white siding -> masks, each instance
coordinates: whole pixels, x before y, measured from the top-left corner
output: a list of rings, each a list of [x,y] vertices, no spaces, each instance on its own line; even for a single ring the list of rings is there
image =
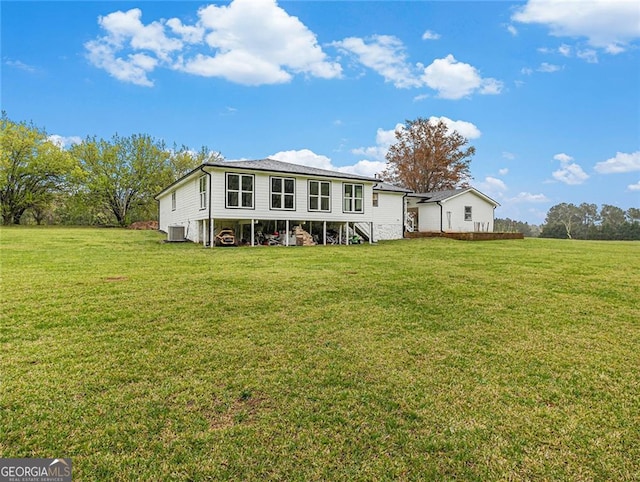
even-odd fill
[[[404,236],[404,223],[403,219],[404,213],[404,193],[384,191],[376,191],[378,194],[378,206],[372,208],[373,212],[374,232],[373,240],[379,240],[400,239]]]
[[[372,197],[372,188],[373,184],[356,180],[352,183],[364,185],[363,196],[364,213],[343,213],[343,184],[347,181],[318,178],[310,178],[282,173],[272,173],[252,172],[230,169],[226,171],[213,171],[213,219],[249,219],[272,220],[347,222],[371,222],[373,218]],[[226,208],[226,172],[254,175],[254,208]],[[295,210],[271,209],[270,196],[270,177],[294,178],[295,182]],[[308,179],[331,182],[331,212],[308,211]]]
[[[246,224],[250,220],[309,221],[343,223],[372,223],[374,214],[372,203],[373,183],[366,181],[308,177],[284,173],[273,173],[233,169],[210,169],[212,186],[211,198],[207,192],[207,202],[211,199],[211,216],[217,224],[221,222],[231,226],[236,223],[224,223],[225,220]],[[199,178],[206,174],[195,172],[159,196],[159,228],[166,232],[171,225],[184,225],[186,238],[195,242],[202,242],[206,236],[203,220],[209,217],[209,208],[200,209],[199,188]],[[226,173],[248,174],[254,177],[254,208],[227,208],[226,203]],[[271,177],[291,178],[295,179],[295,210],[271,209],[271,194],[270,187]],[[308,179],[330,182],[330,211],[308,211]],[[363,213],[343,213],[343,183],[363,184]],[[172,210],[171,195],[176,191],[176,209]],[[207,186],[210,179],[207,175]]]
[[[197,220],[207,219],[208,209],[201,210],[199,198],[199,179],[203,173],[194,174],[194,175],[184,180],[166,192],[163,196],[159,198],[159,230],[167,232],[169,226],[180,225],[185,227],[185,234],[186,238],[196,242],[200,242],[200,240]],[[172,192],[176,192],[176,209],[172,211]]]
[[[441,230],[440,213],[441,210],[439,205],[434,203],[418,204],[418,230],[422,232],[438,232]]]
[[[489,203],[472,192],[467,192],[442,202],[443,208],[443,230],[455,232],[493,231],[494,211],[493,205]],[[472,220],[465,220],[465,206],[470,206],[472,209]],[[447,212],[451,212],[451,222],[450,227],[448,222]]]

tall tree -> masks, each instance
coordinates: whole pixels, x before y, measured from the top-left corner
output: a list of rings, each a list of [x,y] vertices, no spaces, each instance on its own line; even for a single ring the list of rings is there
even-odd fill
[[[552,206],[548,212],[542,232],[540,237],[566,237],[572,240],[572,234],[576,226],[580,226],[583,219],[583,214],[578,207],[571,203],[563,203]],[[559,232],[564,232],[564,236],[559,236]]]
[[[629,208],[626,213],[628,220],[632,223],[640,222],[640,208]]]
[[[171,176],[169,162],[170,154],[162,143],[145,134],[126,137],[113,136],[111,142],[90,137],[71,148],[71,152],[79,161],[82,168],[82,174],[78,180],[78,184],[89,204],[94,204],[111,214],[119,225],[124,226],[129,223],[132,208],[154,204],[153,196],[163,188]]]
[[[407,120],[405,125],[395,131],[396,143],[391,146],[386,156],[387,167],[383,174],[383,179],[396,184],[403,186],[416,192],[429,192],[452,189],[467,186],[470,179],[470,164],[471,158],[475,153],[475,148],[471,146],[467,147],[468,140],[456,131],[449,132],[447,125],[442,121],[435,122],[420,117],[415,120]]]
[[[200,165],[207,162],[213,162],[222,161],[223,158],[219,152],[213,151],[204,146],[198,151],[194,151],[183,145],[178,149],[175,145],[171,151],[169,161],[171,178],[168,180],[167,184],[176,180]]]
[[[12,122],[3,111],[0,121],[0,206],[3,224],[18,224],[26,210],[33,208],[40,209],[48,204],[56,192],[62,188],[66,178],[74,168],[74,160],[68,153],[49,140],[45,131],[31,124]]]

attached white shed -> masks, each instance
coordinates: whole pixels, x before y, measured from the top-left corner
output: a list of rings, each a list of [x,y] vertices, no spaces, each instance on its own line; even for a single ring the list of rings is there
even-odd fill
[[[494,212],[499,203],[472,187],[467,188],[429,193],[412,193],[407,196],[407,209],[408,215],[414,226],[414,230],[422,232],[493,232],[494,226]]]

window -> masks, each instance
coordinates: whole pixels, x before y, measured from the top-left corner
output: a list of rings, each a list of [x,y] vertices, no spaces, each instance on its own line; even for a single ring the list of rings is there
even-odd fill
[[[295,210],[295,179],[290,178],[271,177],[271,209]]]
[[[199,178],[199,193],[200,205],[200,209],[205,209],[207,206],[206,192],[207,190],[207,180],[205,175],[204,175]]]
[[[363,213],[363,196],[364,186],[361,184],[352,184],[346,183],[343,185],[344,189],[344,212]]]
[[[173,191],[171,194],[171,207],[172,211],[175,211],[176,209],[176,191]]]
[[[378,207],[379,205],[379,193],[375,192],[372,195],[372,201],[373,207]]]
[[[330,182],[326,181],[315,181],[311,180],[309,183],[309,205],[308,207],[310,211],[323,211],[327,212],[330,211]]]
[[[253,208],[254,203],[253,202],[254,197],[253,194],[254,176],[250,175],[230,173],[227,173],[227,199],[226,208]]]
[[[472,221],[472,207],[470,206],[465,206],[464,209],[464,220],[467,221]]]

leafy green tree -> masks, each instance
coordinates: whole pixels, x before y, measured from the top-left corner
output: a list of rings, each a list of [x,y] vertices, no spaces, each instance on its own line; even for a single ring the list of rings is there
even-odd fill
[[[583,203],[578,206],[564,203],[552,207],[549,211],[541,236],[546,237],[562,238],[567,237],[576,239],[631,240],[640,240],[640,208],[631,208],[625,212],[624,210],[615,206],[605,204],[600,209],[594,204]]]
[[[386,181],[403,186],[416,192],[429,192],[452,189],[468,185],[471,158],[475,153],[475,147],[465,147],[468,143],[467,139],[456,131],[449,132],[447,125],[442,121],[435,122],[424,118],[418,118],[414,121],[408,120],[403,129],[397,129],[395,133],[396,143],[391,146],[386,156],[387,167],[382,176]]]
[[[185,175],[200,165],[207,162],[216,162],[224,160],[219,152],[212,151],[208,148],[203,146],[199,151],[194,151],[183,144],[178,150],[175,145],[171,151],[169,161],[171,178],[167,180],[167,184],[176,180]]]
[[[200,151],[194,152],[186,147],[167,149],[164,143],[144,133],[127,137],[113,136],[110,141],[89,137],[71,148],[71,152],[78,160],[81,167],[81,173],[76,179],[77,192],[70,201],[76,209],[67,213],[72,217],[78,217],[78,199],[82,199],[88,211],[93,211],[89,218],[94,222],[105,223],[104,213],[110,215],[118,225],[125,226],[134,220],[149,220],[157,218],[157,204],[153,196],[169,184],[204,162],[221,159],[219,154],[203,147]]]
[[[604,239],[622,239],[626,221],[625,211],[618,207],[612,205],[604,204],[601,208],[600,212],[601,222],[601,237]]]
[[[67,179],[75,166],[73,158],[65,151],[49,140],[45,131],[31,124],[11,121],[3,111],[0,121],[0,207],[3,224],[19,224],[24,213],[31,208],[35,210],[36,219],[42,219],[41,215],[52,200],[55,194],[64,188]]]
[[[628,217],[629,222],[634,223],[640,223],[640,208],[629,208],[626,213],[627,219]]]
[[[517,232],[521,233],[525,236],[530,237],[537,235],[534,231],[534,228],[526,222],[517,221],[509,218],[496,218],[494,222],[494,232]]]
[[[576,226],[581,224],[583,217],[581,210],[573,204],[562,203],[551,207],[547,214],[541,235],[541,237],[564,237],[572,239],[572,233]],[[564,236],[558,236],[558,232],[564,232]]]
[[[125,137],[114,135],[111,141],[89,137],[79,144],[73,146],[70,151],[78,160],[83,171],[76,181],[79,189],[83,194],[87,204],[95,206],[112,215],[118,225],[125,226],[130,222],[132,208],[154,204],[153,195],[163,187],[171,175],[168,162],[169,154],[163,143],[144,134]]]

